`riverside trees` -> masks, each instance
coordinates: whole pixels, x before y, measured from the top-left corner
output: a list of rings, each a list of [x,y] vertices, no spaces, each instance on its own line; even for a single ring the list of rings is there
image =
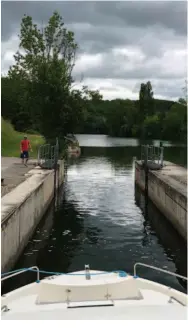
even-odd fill
[[[69,133],[102,133],[120,137],[155,138],[185,141],[187,134],[186,129],[187,123],[186,109],[187,97],[182,97],[177,104],[172,101],[155,99],[151,82],[141,83],[138,101],[126,99],[103,100],[98,90],[89,90],[86,86],[79,90],[72,89],[73,81],[72,72],[74,67],[78,46],[75,40],[74,33],[66,29],[62,17],[55,11],[47,24],[39,29],[30,16],[24,16],[21,23],[19,51],[14,55],[15,63],[10,69],[7,77],[1,77],[2,91],[2,114],[3,118],[10,120],[18,131],[34,130],[44,135],[47,140],[54,140],[56,136],[62,137]]]

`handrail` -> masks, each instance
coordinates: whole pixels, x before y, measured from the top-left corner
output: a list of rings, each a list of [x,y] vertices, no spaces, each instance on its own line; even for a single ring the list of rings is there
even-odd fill
[[[5,276],[10,275],[15,273],[28,271],[35,272],[37,267],[37,271],[42,274],[55,275],[61,275],[78,276],[85,276],[85,273],[70,273],[56,272],[41,270],[38,267],[34,266],[35,267],[26,268],[24,268],[8,272],[1,274],[2,277],[2,275]],[[94,273],[90,273],[91,276],[101,275],[114,273],[118,273],[120,277],[124,277],[128,275],[127,274],[125,271],[119,270],[115,270],[117,271],[105,271]],[[34,269],[32,268],[36,268]]]
[[[38,165],[41,166],[45,163],[46,164],[47,162],[47,167],[44,167],[50,169],[54,168],[54,165],[56,165],[58,160],[59,149],[59,145],[58,138],[56,138],[56,144],[54,145],[48,144],[44,144],[39,147],[38,152]]]
[[[154,270],[166,273],[180,278],[186,280],[188,280],[188,278],[178,274],[162,269],[149,265],[142,263],[137,262],[137,263],[134,264],[134,276],[138,276],[136,274],[136,266],[138,266],[138,265],[150,268]]]
[[[163,166],[164,148],[162,146],[146,145],[141,145],[141,161],[145,163],[146,165],[149,162],[153,162],[153,163]]]
[[[37,280],[39,283],[40,279],[40,272],[43,273],[54,274],[55,275],[64,274],[62,273],[42,271],[36,266],[35,266],[27,268],[21,269],[20,270],[11,274],[7,273],[7,274],[5,277],[1,278],[1,281],[3,281],[12,277],[18,275],[27,271],[34,271],[34,269],[36,270],[37,274]],[[136,266],[140,265],[141,266],[145,267],[158,271],[166,273],[171,275],[188,281],[188,278],[178,274],[153,266],[146,264],[138,262],[134,264],[134,277],[137,277],[136,270]],[[115,272],[119,272],[119,274],[123,274],[121,273],[127,274],[123,271],[112,271]],[[85,275],[85,273],[83,274],[69,274],[72,275]],[[103,272],[103,273],[100,274],[106,274],[107,272]],[[93,275],[97,275],[97,272],[96,274],[90,274]],[[108,272],[109,273],[111,273],[112,272]],[[68,275],[67,273],[66,275]],[[101,273],[98,273],[99,274]]]
[[[36,266],[34,266],[29,268],[23,269],[22,269],[19,271],[15,273],[13,273],[2,278],[1,277],[1,281],[8,279],[14,276],[18,275],[27,271],[29,271],[35,269],[36,269],[37,273],[37,281],[40,281],[40,272],[38,267]]]

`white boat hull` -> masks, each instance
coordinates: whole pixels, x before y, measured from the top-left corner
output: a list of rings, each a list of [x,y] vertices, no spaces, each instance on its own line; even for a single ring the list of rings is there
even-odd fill
[[[97,271],[90,271],[91,275],[91,279],[87,280],[85,276],[85,271],[75,272],[73,276],[69,275],[54,276],[41,280],[40,283],[33,283],[9,293],[1,298],[1,306],[4,307],[1,318],[4,320],[36,320],[40,319],[49,320],[105,320],[109,319],[116,320],[187,320],[188,299],[187,295],[178,291],[160,284],[128,275],[124,277],[120,277],[118,273],[104,273]]]

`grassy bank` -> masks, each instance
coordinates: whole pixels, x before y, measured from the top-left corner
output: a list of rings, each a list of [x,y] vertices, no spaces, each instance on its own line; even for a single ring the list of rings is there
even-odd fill
[[[1,156],[14,157],[19,157],[20,155],[20,143],[23,138],[24,134],[24,133],[19,132],[15,131],[12,125],[8,122],[1,118]],[[45,142],[43,137],[39,135],[27,134],[29,140],[30,140],[33,152],[29,154],[31,158],[37,158],[38,147]]]

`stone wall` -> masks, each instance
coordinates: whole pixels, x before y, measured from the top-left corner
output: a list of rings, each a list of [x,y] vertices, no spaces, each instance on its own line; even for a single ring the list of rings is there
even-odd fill
[[[26,180],[9,193],[2,197],[1,202],[1,271],[4,272],[12,268],[18,259],[41,219],[45,213],[54,196],[54,170],[43,170],[38,167],[28,172]],[[59,184],[63,184],[64,172],[64,162],[60,160],[59,165],[59,177],[58,175]]]
[[[177,188],[176,180],[170,179],[158,171],[149,171],[148,178],[148,196],[153,202],[156,206],[165,216],[172,224],[176,229],[183,237],[187,241],[187,197],[184,192],[181,192],[181,188]],[[135,162],[135,181],[142,190],[145,190],[145,172],[142,168],[140,162]]]

